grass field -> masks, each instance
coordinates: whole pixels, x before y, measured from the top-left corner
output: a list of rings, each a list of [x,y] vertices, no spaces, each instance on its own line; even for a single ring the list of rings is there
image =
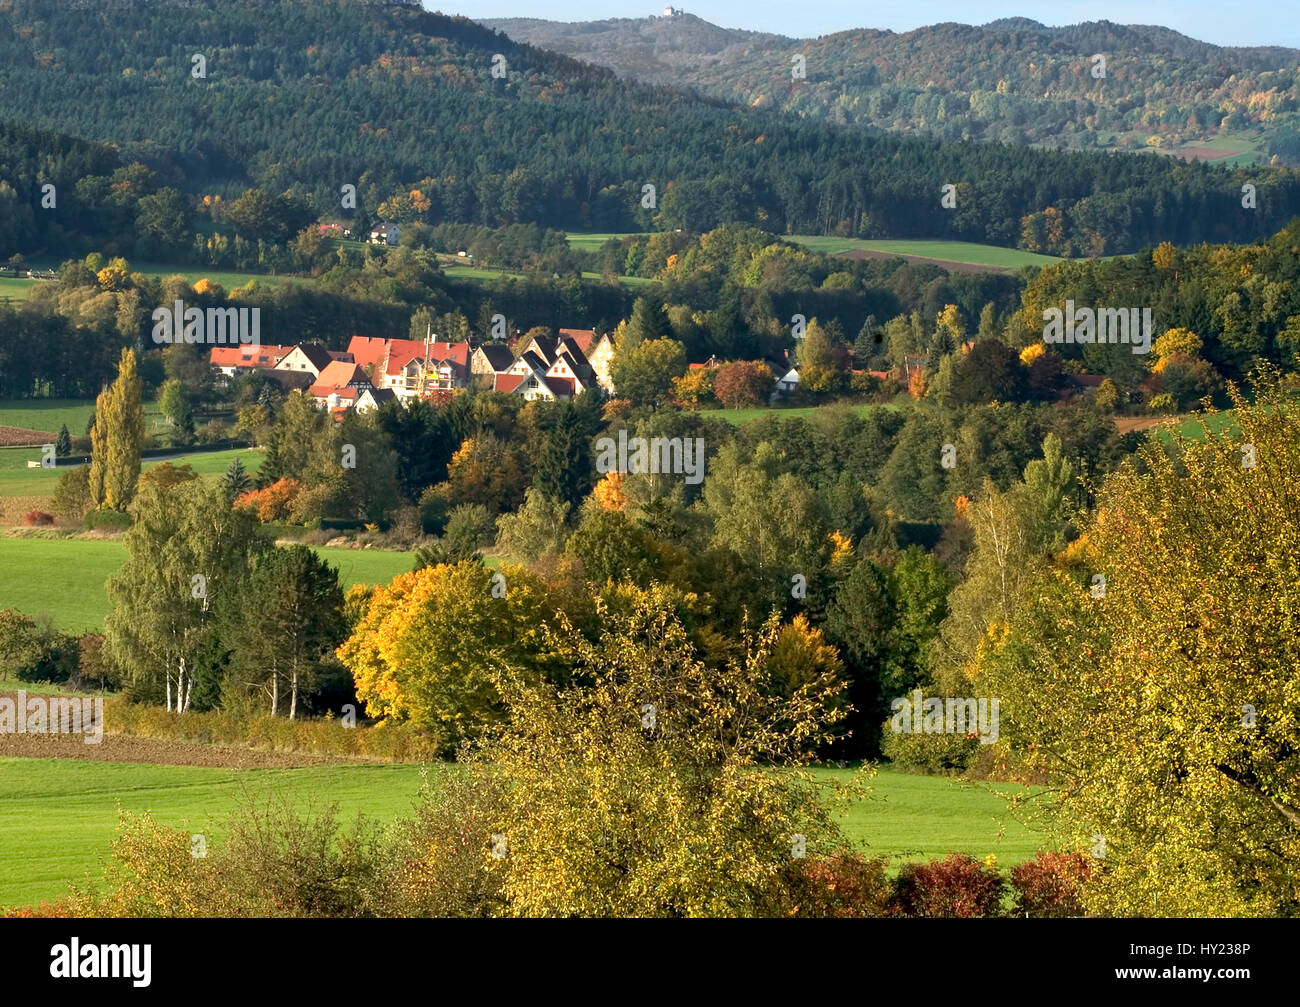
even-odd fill
[[[106,582],[125,560],[125,547],[120,539],[89,539],[10,537],[0,539],[0,609],[14,607],[29,615],[48,614],[59,628],[69,631],[100,629],[110,609]],[[317,553],[337,568],[345,590],[355,583],[374,584],[387,583],[397,574],[409,571],[414,560],[408,552],[317,547]]]
[[[420,767],[359,765],[287,770],[234,770],[64,760],[0,758],[0,905],[20,905],[61,896],[68,883],[96,874],[109,853],[118,807],[135,812],[149,811],[161,822],[204,834],[211,842],[242,797],[286,796],[298,806],[319,808],[337,802],[344,822],[360,814],[385,823],[409,812],[421,782]],[[872,799],[852,807],[843,823],[846,833],[869,853],[898,860],[930,858],[961,849],[979,858],[994,853],[1003,869],[1028,858],[1040,845],[1037,836],[1022,824],[1007,817],[1007,804],[986,785],[884,771],[872,782]],[[828,776],[847,774],[847,770],[822,770]],[[1023,789],[996,784],[1001,792]]]
[[[569,246],[575,250],[584,251],[598,251],[603,244],[611,238],[620,240],[627,237],[641,236],[637,233],[568,233],[567,238]]]
[[[94,402],[90,400],[68,399],[27,399],[23,400],[0,400],[0,426],[9,426],[57,433],[61,424],[66,424],[72,437],[83,435],[89,418],[94,411]]]
[[[27,468],[27,460],[40,460],[41,448],[1,448],[0,453],[0,497],[24,497],[48,495],[52,492],[62,469]],[[175,465],[190,465],[201,477],[214,482],[225,472],[235,457],[241,458],[247,471],[255,472],[261,461],[261,453],[250,449],[232,449],[223,451],[208,452],[144,462],[141,470],[147,470],[165,460]]]
[[[774,416],[782,419],[793,418],[808,419],[820,410],[835,408],[832,406],[814,406],[793,408],[768,408],[764,407],[733,409],[724,408],[701,410],[695,415],[713,419],[722,419],[736,426],[767,416]],[[857,404],[846,406],[852,411],[860,415],[879,409],[896,409],[900,407],[893,403],[885,404]]]
[[[882,240],[796,235],[786,238],[817,252],[833,255],[855,250],[873,251],[899,255],[916,256],[951,262],[1013,269],[1028,265],[1045,266],[1062,261],[1055,257],[989,245],[940,239],[928,240]]]

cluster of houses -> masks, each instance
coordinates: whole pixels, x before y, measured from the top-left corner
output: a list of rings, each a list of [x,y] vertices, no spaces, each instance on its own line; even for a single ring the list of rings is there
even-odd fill
[[[487,343],[474,347],[468,342],[353,337],[345,351],[333,351],[308,343],[293,346],[239,345],[212,347],[210,364],[228,377],[259,369],[285,387],[300,389],[339,419],[348,409],[363,413],[391,401],[406,402],[415,398],[439,398],[470,387],[546,400],[571,399],[588,390],[614,391],[609,372],[614,347],[608,335],[597,336],[593,330],[561,329],[554,339],[535,336],[513,349],[505,343]]]

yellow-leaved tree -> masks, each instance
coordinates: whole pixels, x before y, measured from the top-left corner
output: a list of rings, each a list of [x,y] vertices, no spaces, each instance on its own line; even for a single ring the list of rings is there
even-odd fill
[[[116,382],[98,395],[92,432],[92,456],[89,478],[90,492],[97,505],[109,509],[124,510],[134,497],[140,472],[142,445],[144,434],[144,412],[141,400],[142,387],[134,351],[128,348],[122,350]]]
[[[1258,378],[1254,404],[1233,390],[1237,427],[1220,427],[1207,416],[1196,434],[1149,441],[1138,457],[1107,478],[1082,541],[1039,575],[1002,634],[980,654],[980,681],[1001,700],[1002,735],[1056,783],[1052,806],[1062,841],[1105,861],[1099,881],[1084,892],[1090,911],[1119,915],[1202,916],[1295,916],[1300,910],[1294,866],[1300,856],[1300,470],[1300,411],[1273,374]]]

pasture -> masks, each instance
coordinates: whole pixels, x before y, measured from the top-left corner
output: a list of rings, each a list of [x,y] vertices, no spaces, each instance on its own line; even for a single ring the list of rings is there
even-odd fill
[[[28,536],[0,538],[0,609],[13,607],[29,615],[48,614],[59,628],[71,632],[100,629],[111,608],[105,584],[126,559],[125,544],[119,539],[65,538]],[[337,569],[345,591],[355,583],[385,584],[398,574],[410,571],[413,561],[411,553],[380,550],[316,547],[317,553]]]
[[[118,809],[152,813],[159,822],[201,833],[210,841],[221,836],[223,823],[243,800],[282,796],[297,807],[319,809],[337,802],[342,823],[361,815],[384,824],[409,813],[421,783],[421,766],[356,764],[282,770],[262,769],[239,770],[53,759],[0,758],[0,907],[57,899],[71,882],[95,876],[110,850]],[[850,807],[841,823],[847,835],[869,855],[889,856],[893,862],[938,857],[959,849],[979,858],[994,853],[1003,869],[1030,857],[1041,846],[1039,834],[1008,815],[1008,802],[994,792],[1023,792],[1024,788],[909,775],[883,769],[872,783],[871,797]],[[828,769],[816,771],[826,777],[850,775],[850,770]],[[446,766],[433,766],[431,773],[446,772]]]
[[[931,260],[940,265],[947,263],[981,266],[999,269],[1017,269],[1023,266],[1047,266],[1062,261],[1053,256],[1037,254],[1017,249],[943,239],[911,239],[889,240],[861,239],[800,235],[785,238],[819,253],[835,255],[858,251],[880,253]]]

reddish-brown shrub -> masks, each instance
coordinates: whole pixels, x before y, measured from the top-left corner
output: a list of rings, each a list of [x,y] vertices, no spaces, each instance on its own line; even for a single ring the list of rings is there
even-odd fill
[[[53,525],[55,520],[51,514],[35,509],[25,513],[24,518],[25,525],[30,526],[42,526]]]
[[[259,520],[264,522],[288,520],[291,511],[299,495],[303,490],[303,484],[297,480],[282,478],[265,488],[242,493],[235,500],[233,506],[237,509],[250,509],[255,511]]]
[[[900,916],[916,918],[988,918],[1000,915],[1005,882],[995,867],[987,866],[962,853],[953,853],[943,860],[904,864],[896,881],[892,910]]]
[[[887,861],[882,858],[869,858],[854,854],[840,854],[829,857],[807,858],[803,863],[807,889],[795,914],[800,917],[829,918],[876,918],[888,915],[893,887],[885,875]]]
[[[1015,915],[1037,918],[1062,918],[1083,916],[1084,912],[1079,896],[1080,887],[1092,877],[1096,869],[1096,863],[1081,853],[1051,852],[1039,852],[1033,860],[1024,862],[1012,868],[1010,874],[1011,884],[1016,891]]]

